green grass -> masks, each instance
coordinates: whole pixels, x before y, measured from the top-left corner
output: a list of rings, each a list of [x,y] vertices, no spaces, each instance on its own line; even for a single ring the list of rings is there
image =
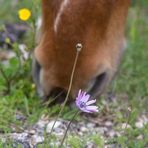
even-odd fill
[[[123,147],[136,148],[142,148],[148,143],[147,138],[148,129],[148,125],[146,125],[140,129],[135,127],[135,122],[140,115],[144,113],[148,112],[147,106],[148,104],[147,100],[148,96],[148,52],[147,53],[148,47],[147,39],[148,29],[148,18],[147,14],[148,4],[146,1],[135,1],[134,5],[130,8],[126,32],[128,47],[125,52],[125,54],[118,75],[116,79],[113,83],[110,90],[114,92],[117,98],[117,102],[113,102],[106,104],[106,101],[104,104],[104,98],[99,102],[101,107],[101,114],[105,112],[104,106],[109,106],[109,114],[115,115],[114,121],[117,123],[123,123],[127,122],[127,114],[131,116],[128,121],[132,128],[125,130],[123,135],[117,138],[112,139],[108,139],[108,143],[117,143]],[[24,122],[29,125],[34,123],[44,114],[50,117],[56,115],[59,110],[59,105],[50,108],[43,106],[40,100],[36,94],[34,84],[33,84],[30,71],[31,67],[31,59],[27,60],[21,66],[18,56],[9,61],[9,65],[5,66],[0,63],[0,66],[4,74],[0,73],[0,131],[6,133],[10,133],[14,125],[18,127],[18,132],[20,127],[24,125],[24,123],[16,119],[16,114],[20,113],[24,115],[28,119]],[[31,9],[32,13],[32,18],[28,22],[29,25],[33,26],[36,18],[40,13],[39,6],[39,0],[34,2],[29,0],[21,1],[17,4],[11,4],[14,3],[10,0],[0,0],[0,18],[4,18],[0,20],[0,28],[3,28],[4,23],[18,23],[22,22],[18,19],[18,15],[17,13],[20,8],[25,7]],[[68,138],[69,144],[73,147],[82,147],[83,142],[87,140],[93,140],[99,146],[104,144],[104,140],[102,140],[95,135],[89,137],[85,139],[85,137],[80,140],[78,136],[74,135],[74,136]],[[34,32],[30,29],[24,41],[27,46],[30,53],[35,45],[33,41],[34,37]],[[65,110],[63,118],[66,119],[70,119],[73,114],[74,110],[67,107]],[[14,43],[14,50],[18,55],[22,55],[18,52],[18,43]],[[135,139],[140,135],[143,135],[144,140],[139,140]],[[131,108],[131,112],[127,111],[129,106]],[[0,147],[2,147],[2,143],[0,139]]]

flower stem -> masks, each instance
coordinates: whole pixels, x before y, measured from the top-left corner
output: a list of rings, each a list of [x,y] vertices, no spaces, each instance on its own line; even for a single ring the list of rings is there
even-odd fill
[[[7,86],[7,88],[5,92],[7,94],[9,94],[11,90],[11,79],[10,81],[3,69],[1,63],[0,65],[0,72],[2,75],[4,79]]]
[[[62,147],[65,139],[70,126],[74,119],[80,112],[79,110],[77,111],[76,111],[74,115],[68,124],[65,132],[61,142],[59,148],[63,148]]]
[[[131,115],[131,110],[132,112],[131,108],[130,108],[127,119],[125,126],[124,130],[125,129],[127,129],[127,127],[130,121]]]
[[[61,109],[55,120],[51,129],[49,137],[52,133],[54,128],[54,127],[58,119],[61,115],[68,100],[69,95],[71,90],[73,79],[76,66],[78,59],[78,55],[79,57],[80,50],[77,50],[77,51],[74,63],[71,75],[70,80],[70,81],[67,94],[65,98],[64,102],[61,106]]]

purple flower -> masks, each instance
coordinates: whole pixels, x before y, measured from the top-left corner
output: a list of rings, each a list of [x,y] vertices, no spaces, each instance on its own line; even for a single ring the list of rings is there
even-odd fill
[[[94,105],[91,104],[93,104],[97,101],[96,100],[92,100],[88,101],[90,97],[90,95],[85,92],[84,92],[80,90],[79,89],[78,96],[76,98],[76,104],[77,106],[81,111],[89,113],[98,112],[98,107]]]

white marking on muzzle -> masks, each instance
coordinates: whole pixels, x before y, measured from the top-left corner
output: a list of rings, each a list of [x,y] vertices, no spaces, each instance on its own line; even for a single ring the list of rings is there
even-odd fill
[[[63,0],[63,2],[62,2],[59,10],[54,23],[54,31],[57,32],[58,26],[61,19],[61,15],[62,15],[69,2],[69,0]]]

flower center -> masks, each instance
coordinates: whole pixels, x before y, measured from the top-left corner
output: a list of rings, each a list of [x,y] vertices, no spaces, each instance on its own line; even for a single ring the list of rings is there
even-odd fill
[[[85,102],[82,102],[81,100],[80,104],[80,108],[84,108],[86,106]]]

